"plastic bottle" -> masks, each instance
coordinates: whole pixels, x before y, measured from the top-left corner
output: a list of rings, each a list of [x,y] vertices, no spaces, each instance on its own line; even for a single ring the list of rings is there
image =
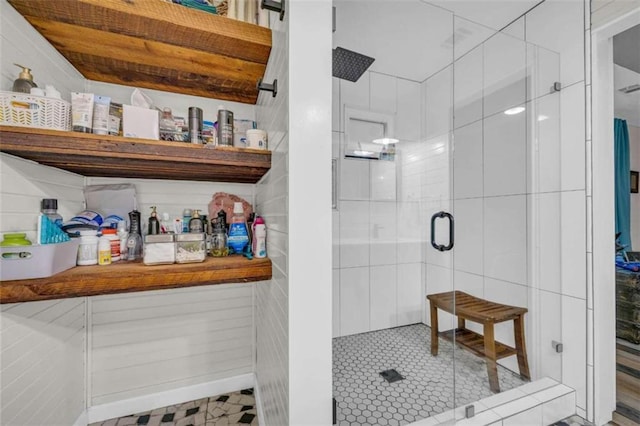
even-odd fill
[[[161,233],[165,234],[169,233],[173,233],[173,229],[169,213],[165,212],[163,212],[161,217],[160,226]]]
[[[182,232],[184,233],[188,233],[189,231],[189,224],[192,217],[192,210],[187,208],[183,210],[183,217]]]
[[[152,210],[149,218],[148,227],[148,235],[155,235],[160,234],[160,223],[157,217],[156,205],[151,207]]]
[[[118,222],[117,227],[117,234],[120,239],[120,254],[121,260],[128,260],[128,249],[127,244],[128,234],[126,226],[126,222],[124,220]]]
[[[120,252],[120,239],[117,235],[117,230],[112,228],[107,228],[102,230],[102,235],[107,238],[110,242],[111,258],[111,262],[119,261],[121,259]]]
[[[255,220],[253,227],[253,233],[252,250],[254,258],[264,258],[267,256],[266,249],[266,226],[262,217],[258,216]]]
[[[37,87],[36,83],[33,80],[33,76],[31,73],[31,69],[18,64],[13,64],[23,69],[20,73],[18,78],[13,83],[12,91],[17,92],[26,93],[30,93],[31,89]]]
[[[242,202],[235,202],[234,205],[233,214],[229,228],[228,235],[228,245],[236,254],[242,254],[249,241],[248,232],[243,211]]]
[[[41,212],[51,220],[55,224],[59,227],[62,227],[63,221],[62,216],[57,213],[58,204],[57,199],[42,199],[41,206]]]
[[[194,210],[193,216],[190,220],[189,223],[189,232],[192,233],[202,233],[204,232],[204,228],[202,220],[199,213],[200,211],[196,209],[197,210]]]
[[[130,224],[130,231],[127,240],[127,260],[131,261],[141,259],[143,254],[143,243],[141,233],[141,222],[140,211],[134,210],[129,212]]]
[[[111,265],[111,241],[107,236],[103,234],[99,239],[98,246],[98,265]]]
[[[79,232],[80,234],[80,241],[77,256],[77,265],[82,266],[98,264],[98,251],[99,239],[97,236],[97,232],[93,230],[83,230]]]

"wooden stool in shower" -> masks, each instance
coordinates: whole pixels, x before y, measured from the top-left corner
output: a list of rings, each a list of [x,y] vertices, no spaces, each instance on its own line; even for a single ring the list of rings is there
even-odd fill
[[[428,295],[427,298],[430,303],[431,331],[431,352],[434,357],[438,354],[438,335],[452,341],[455,334],[455,341],[475,354],[486,359],[489,382],[491,391],[500,392],[496,360],[513,355],[517,356],[518,364],[521,377],[525,379],[530,379],[530,375],[527,358],[524,331],[524,314],[528,312],[526,308],[505,305],[478,298],[460,291],[454,291]],[[510,320],[514,322],[515,349],[495,340],[494,331],[494,324]],[[438,308],[458,317],[458,328],[438,333]],[[484,336],[467,329],[464,324],[466,320],[482,324],[484,329]]]

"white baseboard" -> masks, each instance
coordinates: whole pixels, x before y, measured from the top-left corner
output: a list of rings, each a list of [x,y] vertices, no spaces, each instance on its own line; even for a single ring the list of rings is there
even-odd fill
[[[84,425],[141,412],[148,411],[170,405],[174,405],[179,403],[239,390],[247,388],[254,387],[255,378],[254,374],[250,373],[223,379],[176,389],[157,393],[89,407],[78,420],[74,426]],[[78,423],[84,415],[85,423]]]
[[[262,402],[260,393],[260,389],[258,380],[257,376],[254,376],[254,394],[256,406],[258,421],[258,426],[265,426],[265,420]]]
[[[84,410],[76,420],[73,424],[72,426],[86,426],[89,424],[87,410]]]

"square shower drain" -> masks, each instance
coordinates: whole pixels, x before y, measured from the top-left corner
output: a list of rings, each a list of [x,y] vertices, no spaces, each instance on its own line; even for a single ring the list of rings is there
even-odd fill
[[[393,383],[397,381],[402,380],[406,378],[401,375],[394,369],[388,369],[390,370],[386,370],[379,373],[388,383]]]

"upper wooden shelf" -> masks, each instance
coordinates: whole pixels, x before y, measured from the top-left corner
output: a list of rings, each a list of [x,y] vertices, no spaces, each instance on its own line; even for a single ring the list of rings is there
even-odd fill
[[[258,26],[159,0],[8,0],[13,7],[88,79],[105,82],[212,98],[255,104],[258,96],[257,83],[264,75],[271,48],[271,30]]]
[[[249,260],[241,256],[231,256],[221,258],[207,258],[203,263],[178,264],[146,266],[139,262],[119,262],[106,266],[79,266],[47,278],[6,281],[0,281],[0,303],[12,303],[123,293],[226,283],[242,283],[272,279],[272,265],[270,259],[257,259]]]
[[[271,168],[271,151],[223,147],[210,148],[205,145],[97,135],[91,134],[0,125],[0,151],[43,164],[88,176],[207,181],[246,183],[255,183]]]

